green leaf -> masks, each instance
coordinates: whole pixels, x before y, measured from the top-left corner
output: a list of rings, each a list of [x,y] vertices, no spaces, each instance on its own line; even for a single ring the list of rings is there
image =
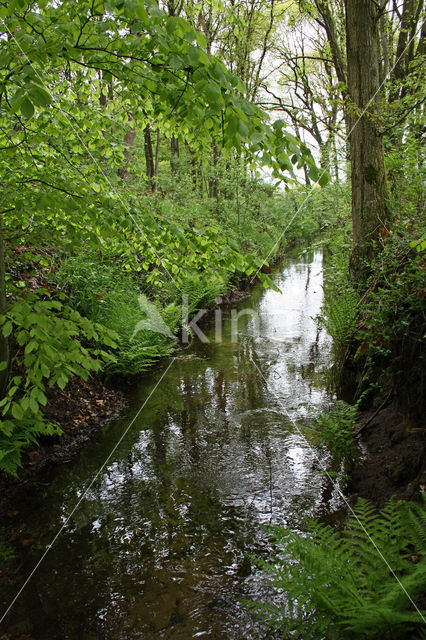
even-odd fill
[[[309,177],[315,182],[317,182],[318,179],[320,174],[318,169],[316,166],[312,166],[309,171]]]
[[[22,114],[26,119],[30,119],[34,114],[34,107],[32,103],[29,99],[28,97],[25,97],[22,102],[20,106],[20,110]]]
[[[34,102],[37,106],[44,107],[49,105],[51,101],[51,97],[49,93],[43,88],[37,85],[33,85],[30,90],[30,95]]]
[[[200,52],[196,47],[192,46],[190,46],[188,50],[187,56],[190,64],[195,67],[196,65],[197,67],[200,57]]]
[[[238,126],[238,132],[244,140],[248,135],[249,133],[249,128],[247,124],[244,121],[240,120],[239,119]]]
[[[66,386],[68,382],[68,376],[67,376],[63,373],[62,372],[58,378],[57,383],[61,390],[63,390]]]
[[[143,0],[138,0],[137,5],[135,11],[137,16],[144,24],[148,25],[149,23],[149,17],[147,12],[145,8]]]
[[[34,414],[37,414],[39,411],[39,405],[36,399],[32,396],[31,395],[29,402],[29,406],[31,410]]]
[[[201,48],[205,49],[207,46],[207,38],[201,32],[197,32],[196,35],[196,39],[197,43]]]
[[[44,406],[46,406],[47,402],[47,399],[44,393],[44,392],[39,389],[37,389],[37,394],[35,394],[36,399],[37,397],[38,402]]]
[[[327,171],[323,171],[318,180],[318,184],[323,187],[327,185],[331,180],[331,178],[328,172]]]
[[[5,338],[9,337],[12,332],[13,328],[13,326],[12,322],[8,321],[4,324],[4,325],[2,329],[3,335]]]
[[[206,84],[204,92],[210,103],[216,104],[219,100],[221,97],[221,92],[219,86],[215,83],[210,83]]]
[[[26,346],[25,350],[25,354],[29,354],[35,349],[38,347],[38,342],[35,340],[31,340]]]
[[[15,402],[15,403],[12,404],[11,412],[13,417],[18,420],[22,420],[24,416],[24,412],[22,408],[19,404]]]

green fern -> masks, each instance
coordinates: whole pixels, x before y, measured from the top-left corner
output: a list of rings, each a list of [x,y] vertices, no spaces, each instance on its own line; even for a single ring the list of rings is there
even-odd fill
[[[223,278],[212,273],[207,272],[202,275],[199,273],[187,273],[184,277],[180,289],[181,296],[188,296],[188,310],[190,314],[194,313],[210,303],[218,296],[224,293],[226,289],[226,283]]]
[[[332,338],[333,342],[333,353],[336,360],[340,362],[344,358],[349,342],[354,330],[357,313],[358,297],[357,293],[353,289],[349,288],[347,290],[339,293],[339,295],[328,296],[324,305],[320,320]]]
[[[104,304],[101,320],[107,327],[114,327],[119,337],[119,347],[116,357],[116,361],[107,367],[108,372],[116,374],[133,375],[147,370],[161,358],[169,356],[172,352],[176,342],[173,338],[169,325],[163,318],[163,310],[147,300],[145,296],[140,295],[134,290],[122,290],[118,289],[110,292]],[[166,320],[170,320],[173,330],[176,323],[176,311],[170,304],[167,308]],[[155,315],[151,315],[153,311],[157,311]],[[140,329],[142,321],[144,328]],[[157,326],[160,321],[162,326]],[[166,333],[162,333],[163,329]]]
[[[279,596],[280,603],[250,602],[249,606],[274,629],[280,629],[287,638],[289,634],[306,639],[329,638],[333,640],[372,638],[425,638],[424,623],[425,612],[420,613],[413,604],[424,591],[426,584],[426,511],[421,505],[391,500],[379,514],[369,502],[359,499],[342,535],[318,521],[310,521],[308,537],[303,536],[282,527],[270,527],[278,551],[276,556],[268,561],[253,557],[254,562],[269,574],[269,583]]]

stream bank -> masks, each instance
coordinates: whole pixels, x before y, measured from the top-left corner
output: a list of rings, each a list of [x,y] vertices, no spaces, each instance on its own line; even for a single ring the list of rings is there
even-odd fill
[[[71,378],[66,388],[62,390],[57,386],[46,390],[48,401],[44,414],[47,420],[61,427],[62,435],[41,437],[36,445],[24,448],[22,456],[22,466],[15,477],[0,471],[0,541],[9,538],[14,529],[13,522],[9,522],[10,514],[17,514],[25,508],[25,502],[30,499],[30,493],[40,485],[48,485],[54,475],[57,465],[66,464],[92,439],[96,437],[97,432],[119,417],[126,407],[131,390],[140,379],[152,372],[148,371],[133,376],[121,377],[116,375],[106,381],[101,374],[92,374],[86,382],[80,378]],[[250,280],[240,282],[238,288],[228,292],[222,296],[224,306],[237,305],[251,296],[249,289]],[[207,314],[199,323],[200,327],[205,326],[215,307],[207,308]],[[163,365],[161,359],[151,370],[161,369]],[[282,263],[283,257],[276,261],[275,267]],[[265,271],[270,272],[269,266]]]
[[[346,495],[322,473],[330,457],[325,447],[308,443],[300,427],[311,421],[310,410],[323,411],[333,407],[334,399],[323,386],[321,372],[331,364],[331,340],[314,322],[323,302],[321,251],[288,260],[271,274],[281,293],[256,286],[250,298],[235,303],[239,319],[237,335],[233,335],[232,308],[224,308],[220,340],[212,315],[202,328],[208,341],[194,340],[128,390],[127,403],[119,418],[97,430],[82,450],[65,464],[49,468],[34,483],[29,482],[8,514],[10,541],[15,553],[0,578],[2,607],[4,612],[41,558],[42,562],[2,623],[6,640],[93,640],[98,637],[107,640],[176,640],[203,637],[218,640],[271,640],[272,636],[241,603],[243,599],[271,597],[261,571],[248,556],[268,557],[272,549],[263,526],[278,523],[302,531],[306,517],[320,516],[330,522],[344,514]],[[398,437],[402,426],[391,405],[376,413],[365,429],[368,456],[355,467],[351,490],[376,502],[397,484],[404,485],[404,474],[390,473],[380,480],[388,456],[387,437],[394,453],[403,452],[406,442]],[[410,424],[404,423],[407,437],[418,437]],[[413,439],[412,455],[420,450]],[[404,461],[414,468],[417,458]]]

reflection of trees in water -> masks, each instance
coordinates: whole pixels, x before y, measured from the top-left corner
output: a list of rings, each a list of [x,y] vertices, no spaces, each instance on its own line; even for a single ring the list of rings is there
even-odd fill
[[[264,381],[259,374],[257,367],[261,368],[261,361],[257,353],[254,339],[247,338],[242,341],[236,354],[236,367],[238,371],[238,375],[241,397],[239,400],[242,409],[253,409],[264,406],[265,398],[265,390],[266,386]]]

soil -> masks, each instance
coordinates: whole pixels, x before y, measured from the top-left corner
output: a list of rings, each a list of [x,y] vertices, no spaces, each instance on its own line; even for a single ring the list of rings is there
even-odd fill
[[[425,452],[426,446],[425,429],[402,413],[395,400],[378,411],[372,410],[364,414],[359,424],[359,438],[362,454],[355,465],[351,478],[351,491],[354,499],[359,496],[368,499],[380,507],[392,496],[407,500],[415,500],[420,498],[420,494],[426,492],[426,475]]]

